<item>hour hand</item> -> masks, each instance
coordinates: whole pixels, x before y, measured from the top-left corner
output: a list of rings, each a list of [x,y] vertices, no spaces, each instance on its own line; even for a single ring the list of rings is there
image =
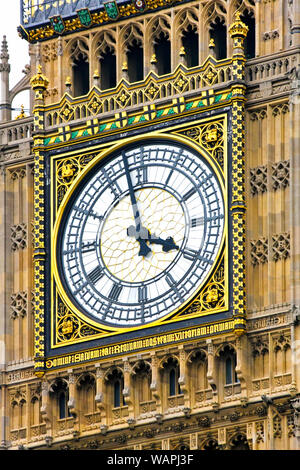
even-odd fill
[[[168,237],[167,239],[163,239],[154,235],[151,235],[149,231],[145,227],[141,227],[139,231],[136,230],[134,226],[130,226],[127,230],[128,236],[135,237],[138,242],[139,240],[140,246],[140,253],[147,250],[147,253],[151,251],[146,242],[148,241],[151,244],[157,244],[162,245],[162,249],[165,253],[175,249],[180,249],[175,243],[173,237]],[[141,255],[145,256],[144,254]]]
[[[141,227],[138,231],[134,226],[130,226],[127,230],[127,234],[128,236],[133,237],[139,242],[140,246],[139,256],[147,256],[151,251],[152,250],[148,247],[147,242],[149,235],[149,231],[143,227]]]

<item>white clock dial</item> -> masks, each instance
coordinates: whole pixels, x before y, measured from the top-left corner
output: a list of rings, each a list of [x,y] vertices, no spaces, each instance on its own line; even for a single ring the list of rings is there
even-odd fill
[[[61,226],[59,239],[62,240],[58,252],[58,263],[61,268],[63,284],[69,296],[80,310],[99,322],[121,327],[136,326],[151,322],[170,314],[193,298],[207,277],[219,252],[224,229],[224,200],[218,179],[208,162],[196,152],[178,145],[159,142],[121,151],[112,158],[100,162],[90,176],[86,177],[69,204],[66,222]]]

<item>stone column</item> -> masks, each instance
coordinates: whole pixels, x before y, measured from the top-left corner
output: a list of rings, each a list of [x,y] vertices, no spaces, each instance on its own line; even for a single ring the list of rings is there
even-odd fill
[[[9,94],[9,83],[10,65],[8,61],[9,59],[8,49],[8,45],[6,40],[6,36],[3,36],[0,58],[1,59],[0,66],[0,88],[1,92],[0,95],[1,99],[0,104],[0,121],[7,121],[11,119],[11,104]]]
[[[34,132],[33,137],[34,143],[33,147],[34,159],[34,245],[33,254],[34,276],[34,296],[35,300],[34,311],[34,326],[35,336],[34,340],[35,346],[35,369],[36,375],[41,376],[44,374],[44,353],[45,343],[44,339],[45,293],[45,258],[46,254],[45,249],[45,181],[44,140],[44,95],[49,83],[48,79],[42,74],[41,66],[38,65],[36,75],[33,76],[30,82],[35,95],[33,115],[34,115]]]
[[[245,280],[245,170],[245,94],[246,90],[245,81],[245,68],[244,41],[247,35],[248,28],[240,19],[240,11],[235,14],[235,21],[229,26],[229,33],[233,41],[232,70],[232,77],[233,81],[232,90],[232,194],[231,206],[233,239],[232,255],[233,259],[233,306],[234,328],[236,335],[244,334],[246,325],[246,321],[245,317],[246,311]]]

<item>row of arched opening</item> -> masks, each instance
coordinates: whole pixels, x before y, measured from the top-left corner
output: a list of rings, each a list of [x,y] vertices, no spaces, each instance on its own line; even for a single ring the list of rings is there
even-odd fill
[[[133,372],[131,385],[132,387],[133,400],[140,402],[147,402],[152,399],[151,386],[152,377],[150,364],[142,360]],[[178,360],[170,356],[164,363],[161,369],[161,390],[160,394],[165,396],[168,399],[182,394],[180,383],[180,369]],[[107,406],[114,408],[119,408],[126,405],[124,393],[124,375],[122,370],[116,367],[111,370],[106,376],[105,382]],[[190,362],[194,366],[190,374],[189,380],[193,383],[193,390],[208,388],[207,375],[207,362],[205,354],[200,351],[191,358]],[[222,367],[222,377],[223,385],[228,386],[239,382],[236,373],[236,355],[233,349],[226,347],[220,356]],[[51,388],[56,397],[58,408],[58,416],[60,420],[71,416],[68,407],[69,393],[66,381],[61,381]],[[94,409],[94,398],[96,394],[96,387],[95,380],[90,376],[86,376],[84,380],[80,382],[80,389],[86,388],[86,398],[90,395],[90,406]],[[85,402],[88,406],[89,399]]]
[[[116,36],[105,30],[100,38],[96,52],[98,59],[98,67],[100,74],[99,83],[100,89],[105,90],[113,88],[117,85],[118,77],[123,76],[131,83],[137,82],[145,79],[145,59],[144,40],[142,32],[137,25],[130,25],[128,34],[124,34],[121,57],[117,57]],[[80,96],[88,93],[90,85],[91,61],[89,48],[83,40],[77,39],[70,49],[70,60],[72,71],[73,96]],[[165,21],[161,21],[156,27],[157,32],[152,38],[153,43],[150,47],[151,52],[150,63],[153,70],[160,76],[171,72],[172,64],[171,56],[173,44],[170,38],[171,34]],[[199,31],[193,22],[180,31],[180,46],[179,54],[182,62],[188,67],[194,67],[199,65],[199,55],[200,42]],[[214,45],[208,52],[213,54],[218,61],[224,59],[228,56],[227,45],[228,28],[223,17],[216,17],[209,27],[208,34]],[[245,43],[245,52],[247,60],[255,56],[255,20],[253,11],[245,10],[240,19],[248,26],[249,30]]]

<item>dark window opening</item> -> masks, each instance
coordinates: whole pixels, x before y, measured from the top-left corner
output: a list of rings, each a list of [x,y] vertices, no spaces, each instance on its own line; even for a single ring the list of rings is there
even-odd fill
[[[214,23],[210,25],[210,38],[214,39],[215,47],[215,55],[217,60],[225,59],[227,56],[227,30],[224,21],[217,17]]]
[[[198,59],[199,55],[199,36],[197,32],[189,25],[188,30],[183,32],[182,40],[182,44],[184,48],[185,52],[186,63],[187,67],[193,67],[198,65],[199,61]]]
[[[171,45],[169,40],[162,32],[159,37],[159,38],[156,39],[156,43],[154,47],[154,51],[156,56],[157,64],[156,62],[157,67],[157,71],[158,75],[163,75],[171,72]]]
[[[73,64],[73,76],[74,92],[74,96],[81,96],[87,94],[89,90],[89,64],[82,55],[81,57],[74,59]]]
[[[127,54],[128,76],[129,82],[136,82],[144,79],[144,75],[143,51],[140,42],[139,44],[135,39],[128,48]]]
[[[179,376],[179,368],[178,366],[170,369],[169,374],[169,396],[173,396],[179,394],[181,394],[181,390],[180,386],[178,382]]]
[[[60,393],[58,398],[59,412],[59,419],[63,419],[70,416],[70,413],[67,405],[68,399],[67,393],[63,391],[61,392]]]
[[[121,385],[119,380],[117,380],[114,384],[114,407],[120,407],[121,405]]]
[[[169,375],[169,396],[177,395],[176,394],[176,374],[175,369],[171,369]]]
[[[227,357],[225,363],[225,384],[228,385],[235,383],[239,382],[238,381],[237,375],[235,370],[236,366],[236,356],[234,355]]]
[[[113,88],[116,86],[116,56],[112,51],[108,51],[103,54],[103,56],[100,60],[101,71],[100,74],[100,86],[102,90]]]
[[[246,24],[248,27],[248,33],[244,43],[245,49],[245,55],[246,59],[250,59],[255,57],[255,18],[253,13],[248,11],[249,10],[245,10],[243,14],[240,18],[242,22]]]

